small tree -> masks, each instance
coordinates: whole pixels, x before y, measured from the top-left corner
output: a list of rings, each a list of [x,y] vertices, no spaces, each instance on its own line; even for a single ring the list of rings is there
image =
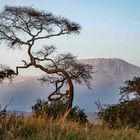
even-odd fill
[[[125,82],[125,85],[127,85],[120,88],[120,94],[121,92],[122,97],[126,97],[129,98],[129,95],[133,95],[138,98],[140,98],[140,77],[135,77],[131,80],[129,80]]]
[[[4,42],[4,43],[11,48],[23,47],[27,48],[27,53],[29,57],[29,61],[23,60],[21,61],[25,64],[22,66],[17,66],[15,72],[9,75],[2,74],[3,70],[0,73],[0,79],[4,79],[10,77],[14,75],[18,75],[20,69],[24,69],[28,68],[32,66],[36,68],[41,70],[47,74],[47,76],[40,78],[40,81],[55,84],[55,91],[47,98],[50,100],[56,100],[65,99],[67,102],[67,110],[71,109],[72,106],[74,93],[73,80],[80,84],[85,83],[89,87],[90,80],[92,79],[92,65],[81,64],[71,53],[57,55],[55,51],[56,49],[54,46],[40,45],[40,50],[33,52],[33,49],[38,41],[45,39],[46,40],[53,37],[57,37],[62,35],[79,34],[80,30],[79,24],[72,22],[65,18],[61,17],[57,17],[50,13],[43,12],[30,7],[17,7],[5,6],[4,10],[0,14],[0,42]],[[68,88],[64,90],[64,84]],[[24,39],[23,37],[24,34]]]

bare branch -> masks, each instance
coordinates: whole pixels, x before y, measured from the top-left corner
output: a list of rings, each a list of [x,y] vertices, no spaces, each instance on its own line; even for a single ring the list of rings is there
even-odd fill
[[[3,110],[0,110],[0,118],[1,116],[4,117],[6,116],[6,112],[7,108],[11,103],[13,101],[13,97],[12,97],[7,105],[6,104]]]
[[[6,104],[3,110],[5,113],[7,108],[9,105],[10,105],[13,100],[13,96],[7,105]]]
[[[25,69],[30,67],[31,66],[33,65],[30,63],[28,64],[23,65],[25,66],[17,66],[16,69],[15,75],[18,75],[19,71],[19,69]]]

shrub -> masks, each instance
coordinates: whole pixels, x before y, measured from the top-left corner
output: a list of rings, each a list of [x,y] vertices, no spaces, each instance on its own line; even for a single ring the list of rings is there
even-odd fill
[[[87,116],[84,111],[85,110],[81,109],[77,106],[73,107],[69,112],[66,112],[66,109],[67,105],[65,101],[63,100],[53,101],[51,102],[39,99],[38,98],[36,104],[32,106],[32,111],[35,115],[35,117],[37,117],[45,115],[48,117],[50,117],[54,119],[61,117],[65,115],[65,113],[67,113],[66,116],[67,114],[67,119],[70,120],[75,121],[81,123],[86,123],[87,121]]]
[[[139,112],[140,106],[140,100],[138,99],[134,99],[132,100],[126,100],[114,105],[108,105],[108,106],[103,108],[98,112],[98,116],[105,122],[106,122],[109,127],[112,128],[117,128],[129,126],[131,127],[140,129],[140,110]]]

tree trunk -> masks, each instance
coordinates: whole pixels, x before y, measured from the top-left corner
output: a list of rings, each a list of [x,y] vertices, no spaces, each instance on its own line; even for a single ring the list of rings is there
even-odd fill
[[[74,94],[74,87],[72,81],[72,80],[69,75],[66,71],[61,69],[62,74],[65,76],[67,82],[68,90],[68,94],[67,98],[68,96],[67,103],[66,112],[69,112],[71,109],[73,104]]]
[[[74,96],[74,89],[72,81],[68,75],[67,80],[69,88],[68,94],[69,92],[68,97],[68,101],[66,111],[69,111],[72,107]]]

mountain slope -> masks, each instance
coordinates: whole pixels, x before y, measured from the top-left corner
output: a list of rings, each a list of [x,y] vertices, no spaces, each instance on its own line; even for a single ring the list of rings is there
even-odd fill
[[[95,67],[94,68],[95,72],[97,72],[97,74],[100,78],[100,74],[105,76],[107,79],[107,76],[110,77],[117,79],[119,79],[123,81],[127,79],[132,79],[134,75],[140,75],[140,67],[133,65],[123,60],[115,58],[99,58],[95,59],[81,59],[81,62],[91,64]]]
[[[128,80],[133,78],[133,76],[140,76],[140,67],[131,64],[125,61],[118,59],[115,58],[111,59],[102,58],[99,58],[95,59],[81,59],[80,61],[84,63],[92,64],[94,67],[94,71],[92,85],[93,90],[89,90],[87,87],[80,85],[75,85],[75,93],[74,104],[86,109],[86,111],[91,112],[97,111],[96,110],[95,101],[99,100],[104,104],[109,104],[116,103],[119,99],[119,87],[123,86],[124,81]],[[37,82],[37,77],[23,77],[20,79],[15,80],[19,82],[16,82],[9,86],[5,85],[1,85],[0,88],[0,102],[3,106],[4,105],[9,101],[11,97],[15,97],[10,107],[12,109],[28,111],[31,109],[31,105],[35,103],[34,101],[38,98],[42,98],[46,99],[49,94],[53,89],[53,87],[45,85],[43,86],[42,87],[38,80]]]
[[[107,88],[107,92],[108,92],[110,88],[111,89],[115,90],[111,87],[113,86],[117,87],[117,88],[121,86],[127,80],[131,79],[135,76],[140,76],[140,67],[133,65],[123,60],[114,58],[112,59],[102,58],[99,58],[95,59],[85,59],[81,60],[81,62],[86,63],[93,65],[94,72],[95,72],[93,76],[94,77],[93,86],[97,89],[99,88],[100,92],[103,88],[103,92],[105,92]]]

